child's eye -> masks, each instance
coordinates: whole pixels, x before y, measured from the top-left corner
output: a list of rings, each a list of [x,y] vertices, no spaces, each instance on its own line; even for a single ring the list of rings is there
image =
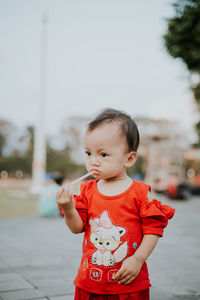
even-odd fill
[[[88,151],[85,152],[86,156],[90,156],[92,154]]]
[[[104,153],[101,153],[102,158],[103,157],[107,157],[108,155],[107,154],[103,152]]]

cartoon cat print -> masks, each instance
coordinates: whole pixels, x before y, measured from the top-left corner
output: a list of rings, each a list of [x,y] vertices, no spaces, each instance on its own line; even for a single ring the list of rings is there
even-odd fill
[[[101,214],[99,219],[90,219],[89,223],[91,227],[91,231],[90,240],[97,250],[93,253],[92,258],[92,263],[94,264],[108,266],[112,266],[116,263],[122,261],[126,257],[127,253],[127,242],[123,243],[119,239],[127,232],[123,227],[115,226],[110,219],[107,211],[105,211]],[[112,253],[116,248],[117,250],[112,254]]]

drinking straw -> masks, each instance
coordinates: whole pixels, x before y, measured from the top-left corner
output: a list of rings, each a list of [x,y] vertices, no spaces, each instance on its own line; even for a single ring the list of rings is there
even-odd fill
[[[69,186],[71,186],[77,183],[90,176],[95,172],[93,171],[91,172],[90,172],[76,179],[70,183],[67,183],[61,186],[61,188],[65,188]],[[47,195],[47,199],[48,199],[56,195],[58,193],[54,193],[48,196]]]
[[[76,179],[70,183],[68,183],[62,186],[63,187],[65,188],[66,187],[69,185],[72,185],[77,183],[90,176],[95,172],[93,171],[91,172],[90,172]]]

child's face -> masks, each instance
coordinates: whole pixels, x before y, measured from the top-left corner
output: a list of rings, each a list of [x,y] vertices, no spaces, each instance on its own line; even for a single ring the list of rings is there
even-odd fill
[[[115,122],[111,123],[106,123],[101,125],[92,131],[86,133],[85,138],[86,165],[88,172],[94,171],[93,176],[96,178],[105,179],[114,179],[123,178],[126,173],[126,169],[128,166],[128,157],[126,141],[125,137],[120,136],[119,123]]]

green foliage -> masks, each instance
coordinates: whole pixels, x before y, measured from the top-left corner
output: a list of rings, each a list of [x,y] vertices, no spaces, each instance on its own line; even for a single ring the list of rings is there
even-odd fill
[[[127,173],[130,177],[131,176],[135,174],[139,174],[143,176],[144,176],[144,161],[143,157],[138,156],[136,163],[135,162],[134,166],[130,167],[127,171]]]
[[[57,172],[61,173],[64,177],[68,178],[72,178],[76,174],[84,173],[85,169],[85,167],[81,165],[79,165],[73,162],[70,158],[70,149],[66,149],[58,151],[48,146],[47,151],[47,172]]]
[[[25,175],[31,176],[32,170],[33,152],[34,130],[33,126],[28,126],[25,131],[25,132],[19,139],[20,142],[26,141],[27,143],[26,149],[22,151],[15,149],[7,155],[3,154],[3,151],[6,146],[7,140],[12,127],[10,123],[4,120],[0,120],[0,170],[6,170],[10,174],[14,174],[18,170],[22,170]],[[71,178],[75,176],[81,174],[85,172],[85,167],[77,164],[70,159],[70,149],[57,150],[53,149],[47,142],[47,161],[46,166],[47,172],[58,172],[65,177]]]
[[[14,150],[10,155],[6,156],[2,156],[0,159],[0,170],[5,170],[9,173],[13,173],[17,171],[18,170],[22,170],[24,173],[29,174],[31,173],[31,166],[30,161],[26,159],[23,155],[16,150]]]
[[[12,134],[10,133],[13,132],[15,128],[13,124],[10,122],[6,120],[2,119],[0,119],[0,156],[1,158],[3,154],[5,149],[6,149],[8,141],[8,137]]]
[[[165,47],[170,55],[175,58],[180,58],[186,65],[188,70],[192,73],[196,73],[200,74],[200,0],[179,0],[174,4],[175,12],[175,17],[168,19],[168,28],[167,32],[164,36]],[[197,84],[191,87],[198,110],[200,111],[200,81]],[[200,145],[200,132],[198,123],[196,126],[196,131],[198,136],[198,140],[196,146]]]
[[[2,133],[1,131],[0,134],[0,158],[2,156],[3,150],[4,147],[6,142],[5,137]]]
[[[193,90],[194,97],[196,101],[196,103],[198,107],[198,108],[200,112],[200,83],[196,84],[193,88],[192,86],[192,92]]]
[[[168,30],[164,37],[165,45],[170,55],[175,58],[181,58],[184,62],[189,70],[193,72],[200,72],[200,1],[196,1],[192,0],[188,1],[180,0],[174,5],[176,13],[176,16],[168,20]]]

